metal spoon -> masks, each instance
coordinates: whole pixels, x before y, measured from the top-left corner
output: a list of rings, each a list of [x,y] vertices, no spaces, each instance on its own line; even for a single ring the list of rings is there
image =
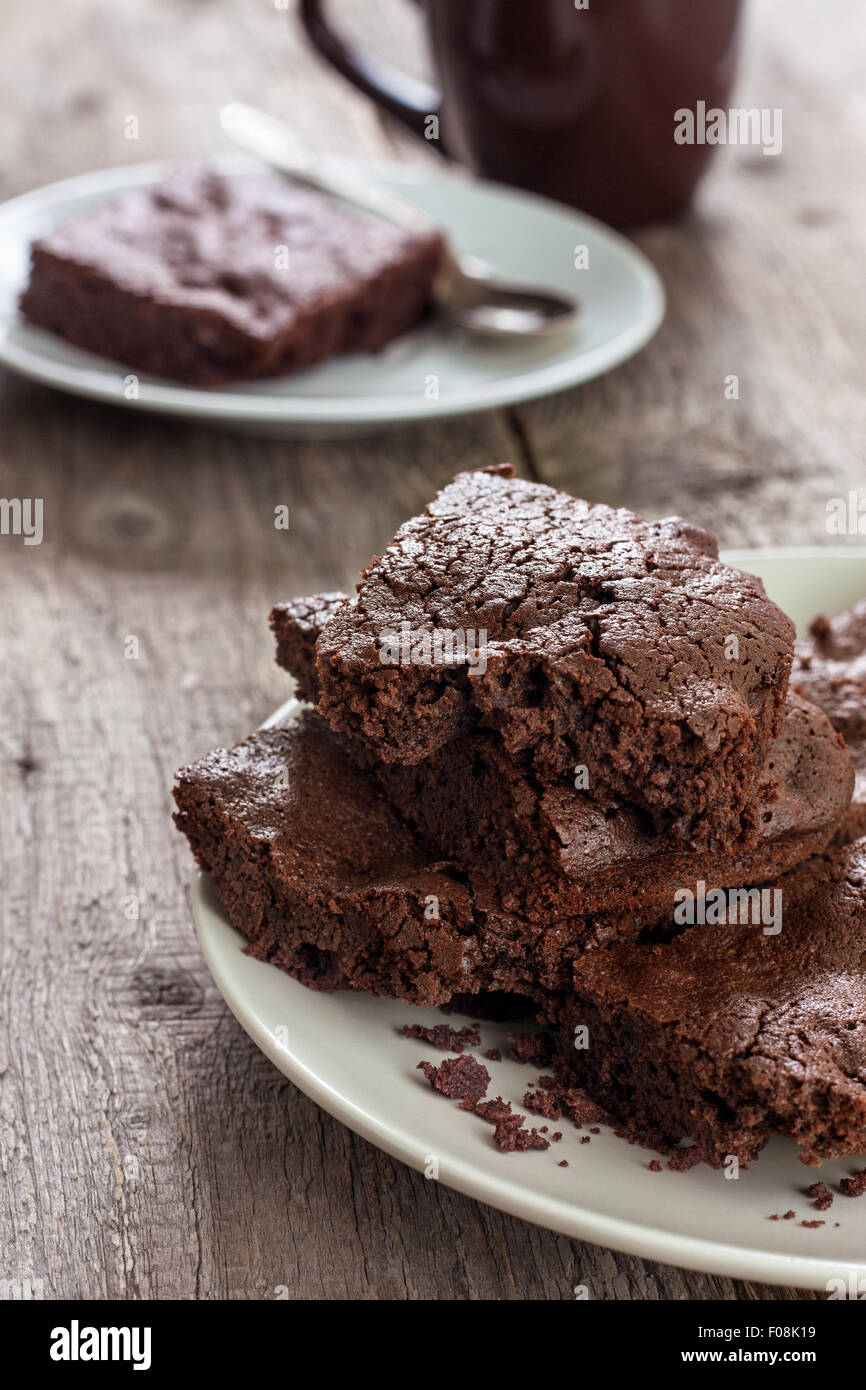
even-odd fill
[[[345,161],[315,154],[307,150],[291,128],[259,109],[240,103],[231,103],[221,108],[220,123],[232,142],[280,172],[409,229],[425,231],[438,226],[432,217],[414,203],[365,175]],[[472,331],[490,336],[513,338],[557,334],[573,325],[578,311],[576,302],[563,296],[497,279],[483,260],[457,254],[446,239],[445,258],[432,290],[437,305],[451,321]]]

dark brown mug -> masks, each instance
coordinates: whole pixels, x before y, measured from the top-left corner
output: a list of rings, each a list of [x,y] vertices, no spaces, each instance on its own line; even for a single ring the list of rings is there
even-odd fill
[[[439,91],[399,71],[367,49],[345,42],[330,26],[323,0],[301,0],[300,15],[312,43],[343,75],[412,130],[479,173],[565,201],[620,227],[674,215],[686,206],[712,152],[712,144],[675,142],[675,112],[727,106],[735,65],[741,0],[586,0],[585,6],[578,0],[422,0]]]

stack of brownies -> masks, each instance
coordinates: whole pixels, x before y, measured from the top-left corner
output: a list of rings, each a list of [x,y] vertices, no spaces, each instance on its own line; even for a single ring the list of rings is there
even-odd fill
[[[522,480],[504,466],[459,475],[363,572],[355,595],[327,594],[280,605],[271,613],[279,661],[295,678],[298,696],[314,708],[182,770],[176,787],[177,821],[249,950],[315,989],[353,989],[427,1006],[497,990],[528,997],[559,1034],[561,1057],[579,1084],[627,1136],[665,1151],[689,1137],[707,1162],[752,1158],[775,1129],[795,1137],[807,1162],[866,1150],[866,840],[866,812],[851,809],[854,768],[832,720],[844,707],[864,744],[854,713],[866,624],[820,625],[794,662],[794,627],[755,578],[720,563],[714,537],[676,518],[653,522]]]

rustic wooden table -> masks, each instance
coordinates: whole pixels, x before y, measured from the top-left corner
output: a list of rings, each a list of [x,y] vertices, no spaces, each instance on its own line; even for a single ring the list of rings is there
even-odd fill
[[[524,474],[654,515],[679,510],[736,544],[825,540],[825,501],[863,480],[865,319],[862,310],[866,133],[862,95],[866,24],[857,0],[755,0],[738,100],[784,110],[784,154],[775,160],[744,149],[723,152],[691,218],[638,236],[669,288],[669,317],[650,349],[605,379],[554,400],[433,428],[324,445],[248,438],[90,405],[3,375],[0,495],[45,498],[45,540],[39,548],[1,539],[2,971],[0,978],[0,1278],[39,1281],[45,1296],[263,1298],[285,1285],[294,1297],[566,1299],[580,1282],[597,1298],[781,1298],[792,1292],[695,1274],[581,1244],[503,1216],[404,1169],[329,1118],[280,1076],[238,1027],[210,980],[191,932],[188,852],[170,822],[170,787],[176,766],[246,734],[286,695],[264,620],[271,603],[295,593],[348,586],[364,560],[459,467],[511,459]],[[231,94],[282,112],[323,148],[427,158],[310,55],[284,6],[240,0],[73,0],[51,12],[2,0],[3,198],[90,167],[220,149],[214,111]],[[398,0],[343,4],[386,54],[424,66],[416,15]],[[274,531],[274,506],[291,507],[291,531]],[[739,376],[740,400],[725,399],[724,379]],[[139,140],[125,140],[126,116],[139,116]],[[139,637],[139,659],[125,659],[127,636]]]

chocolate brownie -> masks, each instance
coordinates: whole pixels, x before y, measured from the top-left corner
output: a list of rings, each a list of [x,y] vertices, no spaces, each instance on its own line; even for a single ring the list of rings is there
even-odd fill
[[[404,524],[386,551],[363,572],[355,598],[335,611],[316,642],[321,711],[335,731],[367,745],[378,761],[414,765],[481,723],[542,782],[561,781],[585,766],[592,795],[615,795],[650,812],[656,831],[697,847],[759,833],[753,793],[769,740],[779,732],[793,649],[793,624],[767,597],[760,580],[719,563],[715,538],[675,517],[649,523],[627,511],[581,501],[550,487],[518,480],[508,465],[458,475],[419,516]]]
[[[308,711],[286,724],[258,732],[231,750],[218,750],[178,774],[176,823],[186,836],[200,865],[211,872],[213,886],[229,920],[247,938],[252,954],[276,964],[320,989],[353,988],[418,1004],[434,1005],[481,991],[500,991],[540,998],[568,983],[575,954],[600,941],[639,937],[645,924],[634,912],[622,917],[585,915],[558,922],[530,923],[501,911],[485,887],[438,858],[407,827],[379,792],[374,779],[348,757],[334,734],[314,711]]]
[[[295,678],[297,698],[315,704],[319,694],[316,666],[315,644],[320,631],[346,597],[343,593],[323,593],[277,605],[271,611],[269,619],[277,643],[276,662]]]
[[[340,607],[349,601],[348,596],[340,592],[330,592],[297,598],[274,606],[269,615],[269,623],[276,639],[276,662],[295,678],[298,697],[313,704],[318,702],[320,691],[316,666],[316,643],[320,634]],[[370,762],[374,760],[365,757],[366,748],[360,747],[361,759]]]
[[[444,246],[438,232],[411,232],[272,175],[222,176],[206,167],[182,168],[163,182],[133,189],[48,233],[32,246],[30,279],[19,306],[28,319],[77,345],[149,374],[201,385],[285,374],[343,352],[376,351],[417,322],[427,308]]]
[[[866,599],[851,610],[832,619],[821,616],[815,619],[810,628],[810,640],[797,644],[791,680],[804,696],[822,709],[845,740],[855,769],[854,793],[847,817],[838,835],[839,842],[847,842],[866,834]]]
[[[528,769],[512,761],[496,734],[484,728],[452,740],[448,755],[410,766],[383,764],[373,769],[383,791],[443,857],[472,865],[476,880],[487,882],[505,910],[540,919],[584,912],[617,912],[669,903],[675,888],[699,876],[719,886],[758,882],[778,875],[825,848],[847,811],[853,779],[849,758],[824,714],[793,696],[786,703],[781,734],[771,743],[758,789],[761,800],[757,843],[750,836],[724,853],[705,853],[697,865],[694,854],[659,840],[646,813],[615,798],[597,801],[568,781],[556,786],[539,785]],[[315,639],[345,598],[331,593],[280,605],[270,614],[278,645],[277,660],[297,678],[304,699],[316,700]]]
[[[648,815],[614,797],[600,802],[570,784],[538,786],[530,775],[516,771],[500,741],[482,732],[453,741],[447,758],[409,767],[383,765],[375,774],[389,798],[440,853],[472,865],[476,880],[488,882],[504,909],[538,920],[583,912],[623,912],[661,906],[671,901],[674,889],[699,877],[718,886],[759,882],[780,874],[826,848],[847,812],[854,776],[847,750],[822,711],[792,695],[785,705],[783,730],[770,744],[758,793],[760,817],[757,841],[750,834],[723,851],[695,851],[659,838]]]
[[[778,934],[765,934],[763,927],[729,924],[691,928],[669,943],[640,948],[622,943],[585,955],[575,961],[573,989],[559,1008],[560,1044],[577,1081],[632,1138],[664,1150],[689,1137],[694,1141],[694,1154],[719,1167],[729,1155],[752,1160],[774,1130],[795,1138],[806,1163],[866,1151],[866,839],[812,861],[781,880],[782,926]],[[588,1029],[588,1047],[575,1047],[576,1027]]]

